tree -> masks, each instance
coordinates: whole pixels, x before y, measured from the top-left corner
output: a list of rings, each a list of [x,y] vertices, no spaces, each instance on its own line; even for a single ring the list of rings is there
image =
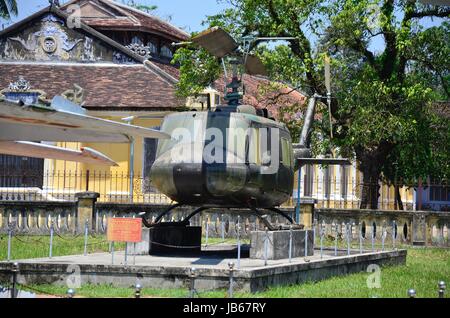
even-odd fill
[[[0,18],[2,18],[8,20],[10,19],[12,15],[17,15],[18,13],[17,4],[15,0],[0,0]]]
[[[143,1],[129,0],[122,0],[123,3],[129,6],[144,12],[149,13],[150,13],[158,8],[157,7],[156,5],[150,5],[143,3],[145,4],[139,3]]]
[[[207,22],[212,26],[221,26],[236,36],[246,35],[288,37],[296,38],[276,47],[255,45],[254,49],[262,58],[268,68],[272,78],[326,97],[323,73],[324,57],[327,53],[332,59],[334,84],[331,114],[322,109],[322,120],[316,124],[321,133],[321,139],[316,138],[315,152],[324,152],[335,146],[343,156],[355,156],[363,175],[362,208],[378,208],[379,182],[384,172],[391,179],[387,166],[407,155],[415,147],[423,148],[425,154],[433,147],[432,142],[420,137],[424,130],[433,126],[429,113],[431,102],[443,96],[448,99],[449,59],[448,23],[443,23],[435,28],[426,28],[419,21],[428,17],[449,18],[450,8],[419,4],[415,1],[399,0],[337,0],[325,2],[317,0],[233,0],[230,7],[219,14],[208,18]],[[433,169],[411,167],[408,178],[417,177]],[[183,76],[179,86],[189,91],[189,76]],[[331,141],[329,119],[332,115],[334,137]],[[418,163],[437,157],[421,156]],[[374,40],[384,43],[374,50]],[[442,144],[437,152],[446,152]],[[403,169],[398,171],[399,177],[407,171]],[[440,97],[435,91],[437,86],[442,93]],[[204,64],[197,60],[195,68]],[[405,150],[405,145],[411,145],[411,150]],[[422,77],[417,81],[419,72]]]

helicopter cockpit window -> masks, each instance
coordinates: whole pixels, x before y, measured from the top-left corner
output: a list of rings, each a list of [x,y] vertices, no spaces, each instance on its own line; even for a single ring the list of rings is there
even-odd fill
[[[254,127],[250,129],[249,137],[248,158],[248,162],[249,164],[253,164],[260,165],[261,161],[260,160],[260,153],[259,148],[260,142],[259,144],[260,137],[258,128]]]
[[[284,138],[281,139],[282,160],[282,164],[287,167],[291,167],[291,154],[290,143],[288,139]]]
[[[271,129],[268,127],[264,127],[259,129],[259,153],[261,164],[264,166],[270,166],[272,162],[271,151]]]
[[[172,116],[164,121],[161,131],[171,135],[172,139],[162,140],[159,141],[158,156],[172,150],[176,145],[191,144],[195,144],[195,149],[192,149],[194,155],[195,154],[200,153],[201,158],[202,149],[204,142],[205,126],[204,128],[205,122],[202,118],[201,112],[193,115],[180,114],[176,116]]]
[[[231,116],[230,121],[230,126],[228,131],[227,154],[227,163],[245,163],[246,159],[246,143],[249,125],[247,121],[239,117]]]

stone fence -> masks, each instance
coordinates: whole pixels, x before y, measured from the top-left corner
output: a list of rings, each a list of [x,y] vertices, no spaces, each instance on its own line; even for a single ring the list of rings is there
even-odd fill
[[[323,228],[327,237],[333,238],[337,235],[342,238],[345,233],[348,224],[351,225],[351,236],[354,240],[359,238],[359,232],[366,239],[371,239],[373,233],[376,243],[392,241],[395,233],[395,240],[400,243],[422,245],[449,246],[449,229],[450,213],[442,212],[382,211],[361,210],[313,209],[313,203],[304,200],[302,205],[301,222],[311,229],[313,219],[317,236]],[[84,232],[84,228],[87,220],[91,232],[101,234],[106,233],[107,227],[107,218],[112,217],[137,217],[140,212],[147,212],[153,220],[169,206],[165,205],[104,203],[96,202],[99,194],[89,192],[77,194],[75,202],[56,201],[22,202],[0,201],[0,233],[5,234],[11,226],[15,234],[48,235],[53,222],[55,232],[62,234],[79,234]],[[235,238],[237,234],[237,224],[239,219],[241,226],[241,238],[250,238],[250,232],[258,229],[263,230],[265,225],[248,210],[242,209],[214,209],[194,217],[191,221],[192,225],[202,226],[204,235],[208,234],[208,238]],[[193,208],[184,207],[173,210],[163,221],[180,221],[192,212]],[[276,224],[287,224],[286,220],[279,215],[271,213],[266,216],[270,222]],[[281,210],[292,217],[295,213],[291,207]]]
[[[373,236],[378,244],[383,238],[387,244],[395,240],[400,243],[424,246],[436,246],[449,247],[449,237],[450,213],[444,212],[393,211],[363,210],[315,209],[315,222],[318,228],[323,228],[327,237],[335,237],[337,228],[338,236],[345,236],[348,223],[350,225],[349,229],[352,239],[358,239],[361,232],[363,239],[371,241]]]

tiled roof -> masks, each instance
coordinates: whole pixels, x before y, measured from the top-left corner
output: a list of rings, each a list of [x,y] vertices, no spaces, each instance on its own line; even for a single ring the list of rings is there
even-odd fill
[[[296,105],[304,107],[307,99],[307,98],[296,90],[295,90],[284,84],[271,82],[267,79],[255,76],[244,74],[243,79],[243,83],[245,86],[245,93],[243,101],[244,104],[248,104],[261,109],[266,108],[278,119],[278,108],[283,107]],[[220,92],[223,98],[225,78],[223,77],[215,82],[215,89]]]
[[[65,91],[73,88],[74,83],[80,86],[86,91],[85,108],[90,109],[121,110],[167,110],[174,109],[184,106],[184,101],[179,100],[175,95],[175,90],[174,86],[161,77],[145,68],[144,65],[84,64],[48,64],[26,63],[0,63],[0,89],[7,88],[10,82],[16,82],[20,75],[30,82],[32,89],[45,91],[49,99],[56,95],[60,95]]]
[[[169,23],[157,17],[138,10],[115,1],[107,0],[73,0],[60,7],[63,11],[70,6],[76,4],[81,5],[85,3],[90,2],[99,7],[116,12],[118,15],[105,17],[82,17],[83,22],[92,27],[100,29],[117,30],[121,29],[146,32],[158,34],[174,41],[180,41],[187,40],[190,36],[189,34]]]
[[[160,32],[170,37],[175,39],[184,41],[189,39],[190,35],[182,30],[164,21],[159,18],[145,13],[140,11],[138,11],[120,4],[118,4],[135,17],[136,17],[144,28],[150,31],[155,31]]]
[[[152,59],[151,62],[170,75],[174,78],[178,80],[180,76],[180,72],[179,68],[175,67],[174,65],[160,62]]]

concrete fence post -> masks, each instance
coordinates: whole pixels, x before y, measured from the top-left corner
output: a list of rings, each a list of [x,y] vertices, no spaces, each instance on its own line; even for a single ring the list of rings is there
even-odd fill
[[[141,298],[141,295],[142,287],[139,283],[135,285],[135,297],[136,299]]]
[[[76,227],[76,233],[83,233],[85,229],[85,221],[87,221],[89,225],[90,231],[95,231],[96,226],[94,223],[95,217],[94,219],[95,211],[95,204],[97,200],[100,196],[100,194],[95,192],[83,192],[75,194],[77,201]]]
[[[17,298],[18,294],[17,285],[17,277],[20,270],[19,263],[16,262],[12,264],[11,272],[12,274],[12,285],[11,294],[11,298]]]
[[[229,270],[229,283],[228,298],[233,298],[233,283],[234,285],[233,278],[234,264],[233,262],[229,262],[228,264]]]
[[[67,298],[71,299],[72,298],[75,296],[75,292],[74,289],[68,289],[66,295],[67,293]]]
[[[438,284],[439,292],[438,291],[439,298],[445,298],[445,295],[446,285],[444,281],[440,281]]]
[[[196,294],[195,287],[195,283],[196,267],[195,269],[194,267],[190,269],[190,279],[189,294],[189,298],[195,298],[195,292]]]
[[[417,212],[413,215],[412,226],[412,245],[417,246],[426,246],[427,244],[427,230],[426,213],[424,212]]]

